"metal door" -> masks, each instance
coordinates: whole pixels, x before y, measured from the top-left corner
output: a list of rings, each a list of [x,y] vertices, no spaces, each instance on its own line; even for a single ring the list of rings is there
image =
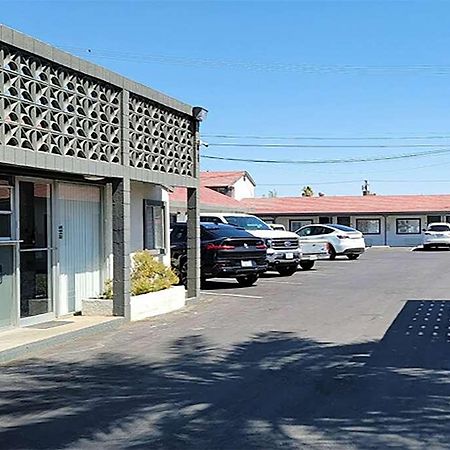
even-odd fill
[[[100,187],[77,184],[59,183],[57,190],[57,204],[58,216],[56,234],[57,232],[58,264],[59,279],[58,294],[58,315],[80,311],[83,299],[98,296],[102,290],[101,264],[102,259],[101,224],[101,191]]]

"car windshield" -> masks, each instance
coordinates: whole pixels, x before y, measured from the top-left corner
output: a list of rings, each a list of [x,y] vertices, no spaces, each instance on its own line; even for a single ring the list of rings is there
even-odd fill
[[[447,225],[441,224],[443,225],[433,225],[429,226],[428,231],[441,232],[446,232],[450,231],[450,227]]]
[[[264,222],[260,219],[256,217],[252,216],[225,216],[225,218],[229,224],[239,227],[243,228],[246,230],[270,230],[271,228]]]
[[[353,228],[347,226],[336,224],[328,224],[328,226],[336,229],[341,231],[350,232],[356,232],[357,230]]]

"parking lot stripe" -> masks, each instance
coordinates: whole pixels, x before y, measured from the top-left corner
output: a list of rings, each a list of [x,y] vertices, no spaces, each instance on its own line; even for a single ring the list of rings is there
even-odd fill
[[[218,296],[237,297],[247,298],[262,299],[264,298],[261,296],[246,295],[242,294],[237,294],[219,293],[207,291],[201,291],[202,295],[203,294]]]

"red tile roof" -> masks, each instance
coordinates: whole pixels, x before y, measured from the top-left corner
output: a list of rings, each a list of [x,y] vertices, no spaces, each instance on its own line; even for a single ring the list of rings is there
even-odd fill
[[[243,199],[242,201],[249,209],[252,213],[267,214],[313,214],[318,213],[323,214],[330,213],[408,213],[431,212],[450,212],[450,195],[404,195],[388,196],[377,195],[373,196],[335,196],[313,197],[293,197],[261,198]]]
[[[209,187],[227,187],[232,185],[242,177],[247,176],[254,185],[253,179],[250,176],[246,171],[239,171],[219,172],[213,171],[215,172],[201,172],[200,176],[202,184]]]
[[[246,209],[245,205],[238,201],[232,198],[217,192],[204,186],[200,186],[200,201],[201,205],[216,206],[219,211],[220,207],[233,208],[237,210],[241,210]],[[176,187],[169,197],[170,201],[171,202],[187,203],[187,188]]]

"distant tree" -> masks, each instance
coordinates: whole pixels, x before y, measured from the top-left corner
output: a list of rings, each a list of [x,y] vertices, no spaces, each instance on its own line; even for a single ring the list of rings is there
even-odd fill
[[[275,190],[271,190],[268,192],[268,196],[269,198],[273,198],[277,197],[277,191]]]
[[[312,188],[309,186],[305,186],[302,188],[301,195],[303,197],[312,197],[314,196],[314,192]]]

